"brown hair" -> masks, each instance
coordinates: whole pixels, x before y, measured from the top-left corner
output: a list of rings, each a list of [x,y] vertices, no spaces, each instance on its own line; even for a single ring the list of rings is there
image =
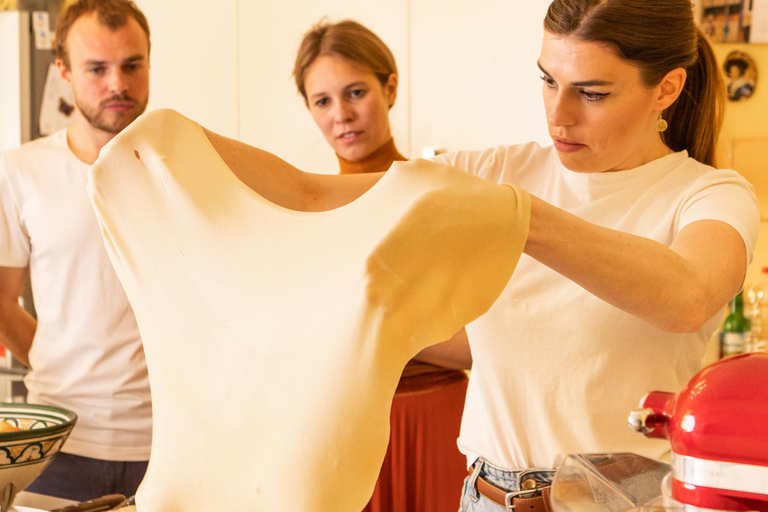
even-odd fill
[[[709,165],[715,165],[717,140],[722,123],[725,89],[712,48],[705,36],[694,22],[693,7],[690,0],[555,0],[550,4],[544,23],[545,31],[558,36],[572,36],[581,41],[605,43],[614,48],[618,55],[639,67],[644,84],[649,87],[658,85],[668,72],[681,67],[687,71],[686,83],[678,99],[669,107],[664,115],[669,124],[669,129],[661,134],[664,143],[675,151],[687,150],[692,158]]]
[[[306,70],[320,56],[338,56],[368,69],[376,75],[381,84],[385,85],[391,74],[398,74],[395,60],[390,50],[382,40],[370,30],[361,24],[351,20],[346,20],[336,23],[331,23],[326,20],[322,20],[304,35],[297,54],[293,73],[297,88],[306,101],[307,97],[305,87]]]
[[[150,45],[150,31],[146,17],[131,0],[78,0],[64,9],[57,21],[55,35],[55,44],[56,56],[62,60],[67,68],[71,67],[66,45],[69,31],[77,19],[92,12],[96,12],[101,23],[112,31],[127,25],[129,16],[133,18],[145,32],[149,51]]]

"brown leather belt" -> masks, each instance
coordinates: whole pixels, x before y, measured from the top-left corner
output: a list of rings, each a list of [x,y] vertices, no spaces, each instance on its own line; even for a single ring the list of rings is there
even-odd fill
[[[500,488],[488,482],[479,475],[476,480],[477,491],[487,499],[508,510],[515,510],[518,512],[552,512],[550,500],[550,486],[528,490],[510,492]]]

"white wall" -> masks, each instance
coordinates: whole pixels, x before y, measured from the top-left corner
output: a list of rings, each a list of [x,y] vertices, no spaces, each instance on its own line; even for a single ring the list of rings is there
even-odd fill
[[[386,2],[360,2],[353,0],[285,0],[281,2],[256,2],[245,0],[224,0],[216,3],[200,0],[184,2],[137,0],[149,19],[152,32],[151,81],[150,108],[172,107],[214,131],[269,150],[304,170],[337,173],[337,160],[314,125],[294,86],[291,73],[296,50],[304,32],[325,15],[336,21],[351,17],[370,27],[390,46],[397,60],[400,73],[398,100],[390,115],[398,148],[407,156],[418,157],[424,145],[438,145],[450,150],[477,148],[530,140],[548,141],[541,99],[541,83],[536,65],[542,33],[542,21],[550,0],[528,0],[522,2],[503,0],[440,2],[433,0],[390,0]]]

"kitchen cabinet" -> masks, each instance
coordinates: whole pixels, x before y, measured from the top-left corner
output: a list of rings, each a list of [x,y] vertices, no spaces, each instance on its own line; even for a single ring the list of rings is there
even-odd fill
[[[187,2],[171,2],[147,0],[137,0],[136,3],[149,20],[152,45],[150,59],[150,109],[161,108],[173,108],[213,131],[228,137],[237,138],[238,134],[239,107],[238,14],[239,0],[221,0],[214,2],[195,0]]]
[[[480,2],[439,2],[435,0],[411,0],[411,62],[412,66],[411,123],[411,156],[419,156],[420,149],[426,146],[437,146],[450,151],[465,149],[481,149],[497,145],[535,140],[545,144],[550,144],[542,102],[540,72],[537,66],[543,32],[543,21],[550,0],[529,0],[522,2],[491,0]]]

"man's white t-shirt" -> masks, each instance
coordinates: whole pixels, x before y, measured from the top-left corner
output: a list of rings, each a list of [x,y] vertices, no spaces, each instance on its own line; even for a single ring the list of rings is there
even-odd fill
[[[467,326],[474,361],[458,445],[471,463],[479,456],[498,466],[513,469],[556,466],[564,455],[578,453],[631,452],[659,459],[669,448],[667,441],[651,440],[627,428],[627,417],[646,393],[656,390],[677,392],[700,367],[706,344],[722,317],[716,315],[694,334],[666,333],[592,295],[578,285],[524,254],[510,283],[486,315]],[[589,222],[612,229],[649,238],[668,246],[683,227],[700,219],[717,219],[734,227],[744,239],[748,261],[756,242],[759,226],[759,212],[752,186],[734,171],[713,169],[688,157],[686,151],[674,153],[637,168],[619,172],[586,174],[573,172],[563,167],[555,150],[532,143],[473,152],[462,152],[436,157],[436,161],[463,169],[493,182],[515,184],[528,192]]]
[[[0,267],[29,267],[38,324],[29,358],[32,367],[25,378],[29,402],[60,406],[78,413],[77,425],[63,448],[63,452],[105,460],[134,461],[148,460],[151,441],[151,405],[146,363],[134,314],[106,253],[98,224],[85,190],[89,166],[78,159],[68,147],[65,130],[6,152],[0,158]]]

